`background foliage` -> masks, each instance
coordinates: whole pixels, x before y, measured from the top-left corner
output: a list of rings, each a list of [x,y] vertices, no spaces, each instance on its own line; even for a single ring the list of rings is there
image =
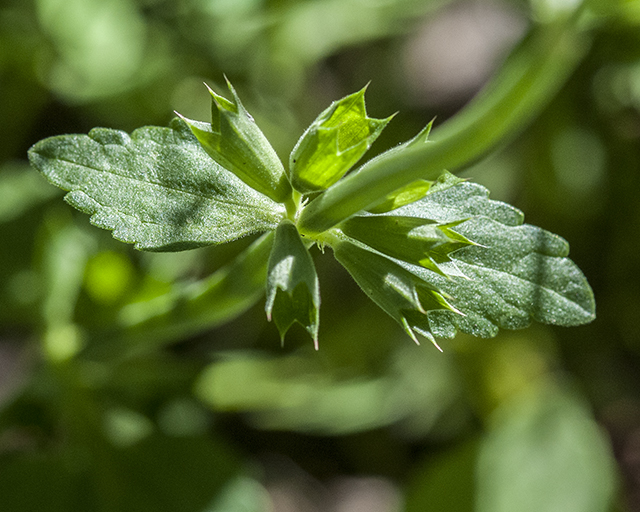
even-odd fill
[[[589,278],[599,307],[595,323],[567,330],[538,325],[483,341],[460,335],[438,352],[428,343],[418,347],[371,303],[330,256],[317,258],[323,305],[319,352],[315,352],[301,326],[293,327],[283,348],[276,327],[268,323],[251,281],[251,257],[235,264],[246,270],[247,281],[228,283],[223,269],[251,240],[175,254],[144,254],[116,241],[60,200],[61,193],[26,165],[26,150],[40,138],[103,126],[131,131],[142,125],[167,125],[175,109],[191,119],[209,119],[209,98],[202,81],[223,93],[225,72],[281,157],[286,156],[307,124],[333,100],[369,85],[368,111],[378,119],[399,112],[372,147],[373,155],[411,137],[436,115],[436,125],[467,103],[529,27],[545,22],[561,5],[550,0],[451,2],[447,0],[7,0],[0,6],[0,377],[0,510],[15,511],[398,511],[640,511],[640,429],[638,233],[640,221],[640,3],[636,0],[591,2],[590,47],[577,71],[526,131],[464,173],[525,212],[527,221],[564,236],[571,243],[571,256]],[[180,309],[181,300],[197,296],[202,301]],[[167,313],[145,326],[150,311]]]

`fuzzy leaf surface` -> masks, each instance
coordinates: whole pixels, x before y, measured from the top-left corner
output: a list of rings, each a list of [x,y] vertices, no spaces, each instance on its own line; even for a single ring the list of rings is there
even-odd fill
[[[114,238],[134,244],[137,249],[155,251],[175,251],[228,242],[251,233],[274,229],[284,215],[284,208],[251,188],[210,158],[184,123],[176,118],[169,128],[148,126],[136,130],[130,135],[121,131],[103,128],[92,129],[88,135],[67,135],[48,138],[37,143],[29,151],[30,163],[55,185],[70,192],[64,197],[68,203],[91,216],[91,222],[96,226],[113,231]]]
[[[312,258],[303,243],[294,224],[287,219],[277,227],[274,243],[268,263],[266,311],[269,321],[273,318],[283,339],[285,334],[294,322],[299,322],[311,335],[317,348],[320,300],[319,283]]]
[[[441,273],[398,259],[392,261],[416,278],[421,286],[427,286],[442,293],[458,312],[425,307],[424,318],[413,330],[443,338],[453,338],[458,330],[481,337],[495,336],[500,328],[514,329],[527,327],[533,319],[548,324],[567,326],[581,325],[595,319],[595,304],[592,291],[580,269],[568,257],[569,247],[564,239],[540,228],[523,223],[523,213],[512,206],[488,199],[488,190],[477,184],[465,182],[428,195],[420,201],[395,210],[392,214],[431,220],[456,225],[448,229],[475,244],[461,248],[449,254],[450,261],[437,263]],[[344,265],[343,259],[337,251],[336,256]],[[355,278],[354,270],[347,268]],[[360,286],[371,296],[360,282]]]

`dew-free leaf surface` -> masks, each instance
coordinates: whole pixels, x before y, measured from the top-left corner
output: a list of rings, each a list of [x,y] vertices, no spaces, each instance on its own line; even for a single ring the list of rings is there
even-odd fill
[[[427,219],[437,223],[460,223],[449,229],[475,244],[463,247],[449,254],[450,261],[437,262],[441,273],[417,265],[371,252],[365,259],[380,262],[376,286],[370,286],[371,277],[366,277],[359,265],[345,257],[345,247],[353,245],[349,252],[364,255],[363,249],[347,242],[339,244],[336,256],[370,297],[388,312],[390,308],[382,305],[412,296],[413,307],[391,308],[403,314],[392,314],[407,330],[407,323],[412,330],[428,337],[453,338],[458,330],[482,337],[494,337],[500,328],[514,329],[526,327],[534,320],[549,324],[572,326],[584,324],[595,319],[595,304],[592,291],[580,269],[568,258],[569,246],[564,239],[540,228],[523,223],[523,213],[512,206],[488,199],[488,190],[477,184],[465,182],[429,195],[421,200],[385,215]],[[418,298],[415,291],[421,287],[439,290],[456,311],[430,306]],[[379,296],[382,284],[396,282],[395,276],[405,275],[399,268],[411,275],[412,287],[385,287],[383,302]],[[373,277],[374,265],[369,265],[366,274]],[[399,297],[394,301],[389,296],[394,294]]]
[[[285,220],[277,228],[273,247],[269,258],[266,291],[267,296],[265,309],[269,320],[273,319],[280,332],[283,342],[285,334],[294,322],[298,322],[307,330],[314,340],[317,349],[319,318],[320,296],[318,279],[312,258],[303,243],[295,226],[292,222]]]
[[[136,249],[156,251],[175,251],[228,242],[251,233],[274,229],[284,214],[283,207],[251,188],[210,158],[185,124],[175,119],[169,128],[147,126],[136,130],[130,136],[124,132],[105,128],[94,129],[87,135],[67,135],[48,138],[34,145],[29,152],[30,162],[52,183],[69,192],[65,198],[73,207],[92,215],[91,222],[96,226],[113,231],[113,238],[135,244]]]

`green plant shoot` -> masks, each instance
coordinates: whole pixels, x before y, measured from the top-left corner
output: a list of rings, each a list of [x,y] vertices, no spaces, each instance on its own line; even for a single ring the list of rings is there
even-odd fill
[[[429,143],[430,124],[412,140],[388,151],[347,175],[391,119],[371,119],[365,110],[364,89],[332,104],[306,130],[291,153],[287,171],[230,84],[231,101],[212,91],[212,119],[209,124],[177,117],[168,128],[143,127],[130,134],[100,127],[84,135],[64,135],[41,140],[29,150],[30,163],[55,185],[67,191],[66,202],[91,216],[92,224],[113,231],[113,237],[147,251],[176,251],[229,242],[253,233],[274,232],[271,249],[262,253],[267,317],[275,323],[283,339],[291,324],[300,323],[318,346],[320,295],[318,279],[309,249],[315,245],[328,247],[366,294],[418,343],[417,333],[439,347],[436,340],[452,338],[459,330],[480,337],[494,337],[500,328],[524,328],[533,320],[570,327],[591,321],[595,315],[594,297],[584,275],[568,257],[569,246],[561,237],[524,223],[523,214],[511,205],[491,200],[485,187],[456,178],[442,167],[434,178],[408,173],[404,183],[397,182],[396,190],[362,191],[367,196],[350,202],[369,206],[336,222],[321,204],[324,194],[338,194],[345,175],[352,176],[351,183],[366,183],[368,168],[376,168],[376,181],[384,174],[386,161],[394,161],[388,172],[390,177],[405,154],[413,154]],[[329,226],[322,230],[300,229],[307,208],[313,209],[314,226]]]

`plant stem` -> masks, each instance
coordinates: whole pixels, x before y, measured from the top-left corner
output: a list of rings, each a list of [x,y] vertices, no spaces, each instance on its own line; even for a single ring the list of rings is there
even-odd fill
[[[369,208],[394,191],[419,179],[435,180],[445,168],[454,172],[472,163],[502,142],[513,137],[529,123],[548,103],[566,81],[586,53],[589,46],[588,39],[577,27],[577,15],[560,23],[539,27],[532,31],[506,61],[501,70],[471,104],[439,128],[433,130],[430,143],[410,147],[402,151],[392,151],[365,164],[357,171],[335,184],[307,206],[301,213],[298,224],[300,232],[309,236],[317,235],[364,209]]]

